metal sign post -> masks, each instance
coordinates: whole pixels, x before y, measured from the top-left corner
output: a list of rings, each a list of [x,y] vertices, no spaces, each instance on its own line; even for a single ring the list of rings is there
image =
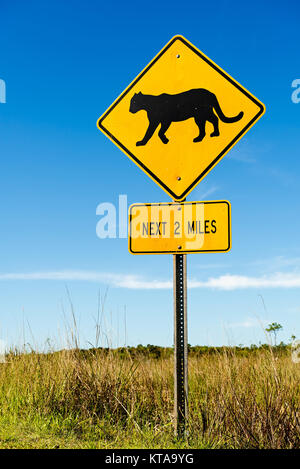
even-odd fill
[[[186,426],[188,415],[188,366],[187,343],[187,287],[186,264],[186,254],[174,254],[173,259],[174,285],[174,401],[175,423],[175,432],[178,437],[184,436],[186,432]]]

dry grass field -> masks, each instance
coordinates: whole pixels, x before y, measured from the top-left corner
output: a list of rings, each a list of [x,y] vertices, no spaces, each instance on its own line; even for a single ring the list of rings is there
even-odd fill
[[[211,353],[193,354],[189,359],[189,417],[188,436],[186,440],[178,441],[173,436],[173,360],[171,354],[157,358],[148,357],[141,353],[130,354],[101,349],[89,351],[71,350],[46,354],[30,353],[10,353],[5,363],[0,364],[0,448],[221,448],[300,448],[300,364],[293,363],[288,348],[281,352],[267,347],[261,350],[240,354],[228,348]]]

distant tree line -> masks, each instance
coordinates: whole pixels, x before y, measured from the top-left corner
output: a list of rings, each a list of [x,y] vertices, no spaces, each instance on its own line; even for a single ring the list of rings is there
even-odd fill
[[[291,344],[286,344],[281,342],[277,345],[261,344],[257,345],[253,344],[249,346],[245,346],[241,345],[237,346],[221,346],[217,347],[196,345],[195,347],[188,344],[188,355],[191,357],[198,357],[208,355],[214,355],[226,353],[230,355],[243,356],[258,354],[264,351],[268,351],[272,350],[276,355],[280,355],[290,353],[291,348]],[[159,359],[166,359],[172,357],[174,352],[174,347],[165,347],[149,344],[147,346],[140,344],[135,347],[130,346],[114,348],[102,348],[102,347],[85,350],[80,350],[80,355],[85,355],[101,353],[115,355],[121,358],[131,357],[132,358]]]

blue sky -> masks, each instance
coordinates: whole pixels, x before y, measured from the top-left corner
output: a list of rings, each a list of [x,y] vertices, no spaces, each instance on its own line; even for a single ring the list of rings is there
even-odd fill
[[[292,81],[300,78],[299,33],[299,2],[291,0],[283,3],[268,1],[219,1],[215,4],[204,4],[198,1],[132,2],[70,1],[1,1],[0,60],[0,78],[6,82],[6,104],[0,104],[0,220],[1,232],[0,255],[0,338],[10,344],[33,343],[41,347],[48,337],[58,346],[65,342],[64,316],[70,316],[70,297],[76,314],[82,347],[95,343],[95,323],[99,293],[104,303],[102,345],[149,344],[171,345],[173,336],[172,272],[172,256],[132,256],[128,252],[126,239],[99,239],[96,235],[96,207],[103,202],[117,203],[119,194],[127,194],[128,204],[139,202],[167,202],[169,197],[96,128],[97,119],[158,51],[176,34],[182,34],[256,96],[266,105],[266,114],[190,194],[188,200],[228,199],[232,205],[232,251],[224,254],[188,255],[188,275],[190,282],[188,297],[189,343],[194,344],[248,344],[265,340],[263,329],[268,322],[276,321],[284,325],[280,338],[287,341],[292,334],[300,338],[300,296],[299,143],[300,105],[292,102]]]

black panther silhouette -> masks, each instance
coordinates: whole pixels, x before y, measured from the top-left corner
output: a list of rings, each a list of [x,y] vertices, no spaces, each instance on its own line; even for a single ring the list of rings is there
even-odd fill
[[[239,121],[245,113],[241,112],[233,117],[226,117],[223,113],[219,104],[216,95],[205,89],[193,89],[175,95],[165,94],[165,93],[158,96],[149,95],[145,95],[140,92],[132,97],[129,112],[134,113],[144,109],[147,113],[149,125],[144,137],[141,141],[136,142],[137,146],[146,145],[154,133],[159,124],[162,124],[158,134],[163,143],[167,144],[169,141],[165,134],[171,123],[193,118],[199,128],[199,135],[192,141],[197,142],[202,141],[205,136],[205,125],[207,120],[213,124],[214,130],[210,135],[212,137],[220,136],[218,116],[224,123],[233,123]]]

